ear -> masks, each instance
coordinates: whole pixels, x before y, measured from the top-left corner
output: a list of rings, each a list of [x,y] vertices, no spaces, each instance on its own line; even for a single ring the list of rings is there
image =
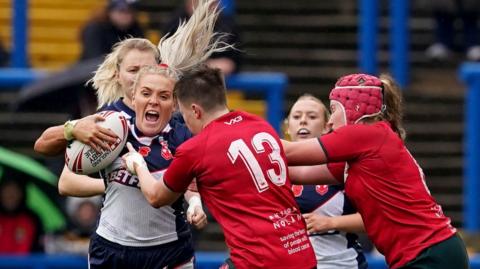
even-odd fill
[[[195,116],[195,119],[200,119],[202,117],[203,113],[203,112],[202,108],[198,105],[194,103],[190,105],[192,106],[191,107],[193,112]]]
[[[131,100],[133,108],[135,108],[135,91],[133,91],[135,90],[131,91]]]

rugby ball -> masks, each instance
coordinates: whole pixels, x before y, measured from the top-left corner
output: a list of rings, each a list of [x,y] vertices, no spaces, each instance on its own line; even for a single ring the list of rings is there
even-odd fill
[[[77,140],[72,140],[66,148],[65,159],[65,163],[72,172],[85,175],[95,173],[103,169],[113,162],[120,154],[126,143],[128,135],[128,121],[120,112],[112,111],[104,111],[97,113],[106,119],[97,123],[99,125],[105,128],[112,130],[118,137],[117,141],[109,144],[109,150],[102,149],[102,151],[98,152],[89,146]]]

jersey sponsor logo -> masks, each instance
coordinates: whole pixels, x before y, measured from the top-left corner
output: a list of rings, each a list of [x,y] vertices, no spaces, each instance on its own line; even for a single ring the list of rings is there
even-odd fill
[[[302,195],[304,188],[304,186],[302,185],[292,185],[292,190],[295,197],[300,197]]]
[[[302,221],[302,216],[299,210],[295,207],[291,207],[277,212],[269,216],[269,218],[272,222],[273,226],[275,230],[284,228]]]
[[[315,189],[317,193],[321,195],[325,195],[328,191],[329,189],[328,185],[316,185]]]
[[[234,118],[229,120],[228,122],[223,122],[228,125],[232,125],[240,122],[243,120],[242,116],[238,116]]]
[[[114,182],[127,186],[138,188],[140,188],[139,183],[139,179],[135,176],[131,175],[127,170],[120,169],[118,170],[112,171],[112,172],[108,174],[108,182]]]
[[[161,152],[161,156],[166,160],[171,160],[173,157],[173,155],[168,147],[168,142],[166,141],[160,141],[160,143],[162,147]]]
[[[138,153],[144,157],[147,157],[151,151],[150,147],[144,146],[140,146],[138,150]]]

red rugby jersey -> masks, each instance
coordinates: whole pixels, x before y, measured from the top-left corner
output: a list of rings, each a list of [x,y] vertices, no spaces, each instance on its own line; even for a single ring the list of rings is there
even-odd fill
[[[293,195],[287,169],[284,152],[277,134],[269,124],[259,117],[242,112],[230,112],[207,125],[201,133],[181,145],[177,150],[173,161],[164,176],[164,183],[175,192],[184,192],[194,177],[197,181],[197,186],[204,202],[213,216],[223,228],[227,244],[230,249],[231,259],[238,269],[265,268],[316,268],[316,260],[306,232],[306,227]]]
[[[444,216],[441,208],[430,194],[424,181],[424,176],[422,170],[406,148],[403,142],[385,121],[369,125],[365,124],[347,125],[329,134],[322,136],[319,140],[327,155],[327,160],[332,162],[347,161],[347,168],[345,178],[345,192],[363,218],[368,235],[380,252],[385,255],[387,262],[391,268],[397,268],[412,260],[424,249],[452,236],[456,230],[450,225],[450,219]]]

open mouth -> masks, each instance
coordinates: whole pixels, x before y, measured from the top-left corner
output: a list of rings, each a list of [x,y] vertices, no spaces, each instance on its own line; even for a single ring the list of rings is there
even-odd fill
[[[159,118],[159,112],[155,111],[153,111],[149,110],[151,111],[146,111],[145,116],[145,120],[148,122],[156,122]]]
[[[302,136],[309,136],[311,133],[308,129],[304,128],[302,128],[297,131],[297,135]]]

